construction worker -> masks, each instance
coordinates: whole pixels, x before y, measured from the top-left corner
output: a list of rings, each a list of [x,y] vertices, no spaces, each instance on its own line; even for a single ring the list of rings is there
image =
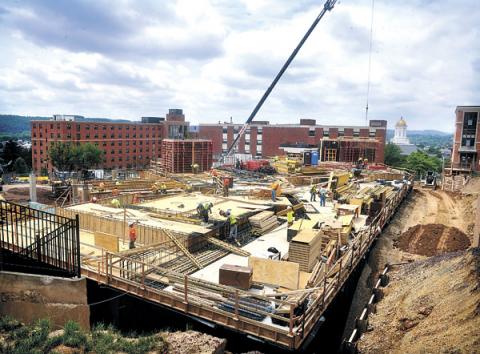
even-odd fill
[[[112,195],[114,196],[118,196],[119,195],[119,191],[118,188],[115,187],[112,191]]]
[[[197,209],[198,214],[202,219],[203,217],[204,222],[207,223],[209,222],[209,214],[213,213],[212,212],[213,203],[209,202],[204,202],[206,203],[202,203],[198,204]]]
[[[192,172],[195,174],[197,174],[199,170],[199,165],[196,163],[195,163],[191,165],[192,169]]]
[[[237,230],[238,232],[237,218],[232,212],[229,208],[225,214],[227,217],[228,222],[230,227],[229,235],[228,239],[233,242],[233,241],[239,246],[241,245],[237,239]]]
[[[163,194],[167,194],[167,187],[165,183],[162,183],[160,187],[160,193]]]
[[[121,204],[120,206],[120,201],[117,199],[115,198],[111,200],[111,206],[115,208],[120,208]]]
[[[318,193],[317,188],[315,184],[312,184],[311,188],[310,189],[310,202],[315,202],[316,200],[316,194]]]
[[[323,208],[326,204],[327,191],[324,186],[322,186],[319,192],[320,200],[320,204],[321,208],[323,205]]]
[[[187,183],[185,189],[187,193],[191,193],[193,191],[193,187],[191,183]]]
[[[229,191],[230,181],[229,179],[224,177],[223,180],[223,195],[224,197],[228,197],[229,195]]]
[[[92,203],[97,203],[97,198],[94,196],[92,199]]]
[[[129,224],[129,249],[131,249],[135,248],[136,234],[136,230],[134,221]]]
[[[105,188],[105,184],[102,182],[101,182],[98,187],[98,190],[102,192],[103,192]]]
[[[279,188],[279,183],[280,182],[276,181],[272,183],[271,188],[271,197],[273,202],[277,201],[276,200],[277,192]]]
[[[294,213],[294,211],[292,207],[289,207],[287,213],[287,219],[288,227],[290,227],[293,223],[295,218]]]

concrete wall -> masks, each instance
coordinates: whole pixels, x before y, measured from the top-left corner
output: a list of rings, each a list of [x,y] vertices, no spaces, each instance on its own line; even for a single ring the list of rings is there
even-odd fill
[[[79,323],[81,327],[87,330],[90,328],[90,312],[87,300],[87,294],[86,279],[71,279],[55,277],[8,272],[0,272],[0,315],[9,315],[25,323],[30,323],[38,319],[45,318],[49,318],[53,326],[57,328],[64,325],[69,320],[73,320]]]

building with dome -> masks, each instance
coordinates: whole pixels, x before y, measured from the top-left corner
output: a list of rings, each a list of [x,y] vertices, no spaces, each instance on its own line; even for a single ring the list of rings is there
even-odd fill
[[[404,118],[402,116],[399,121],[396,123],[394,136],[390,143],[392,143],[399,146],[402,151],[402,155],[408,155],[413,152],[417,151],[417,147],[413,144],[411,144],[407,136],[407,124]]]
[[[393,143],[399,145],[403,144],[410,145],[409,138],[408,140],[407,133],[407,124],[403,117],[401,117],[399,121],[396,123],[395,127],[395,131],[394,138],[390,141]]]

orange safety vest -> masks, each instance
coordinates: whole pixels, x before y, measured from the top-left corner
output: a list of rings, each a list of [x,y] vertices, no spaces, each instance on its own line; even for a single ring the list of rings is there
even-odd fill
[[[129,237],[130,241],[136,241],[136,229],[133,227],[131,227],[129,231]]]

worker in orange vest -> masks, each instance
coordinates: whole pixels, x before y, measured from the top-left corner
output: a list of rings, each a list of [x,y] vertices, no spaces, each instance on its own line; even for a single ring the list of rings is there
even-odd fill
[[[276,201],[277,192],[279,187],[279,183],[280,182],[276,181],[271,184],[271,195],[272,201]]]
[[[230,181],[229,179],[224,177],[223,182],[223,195],[224,197],[228,197],[229,195],[229,191]]]
[[[135,248],[136,234],[136,230],[134,221],[129,224],[129,249],[131,249]]]

